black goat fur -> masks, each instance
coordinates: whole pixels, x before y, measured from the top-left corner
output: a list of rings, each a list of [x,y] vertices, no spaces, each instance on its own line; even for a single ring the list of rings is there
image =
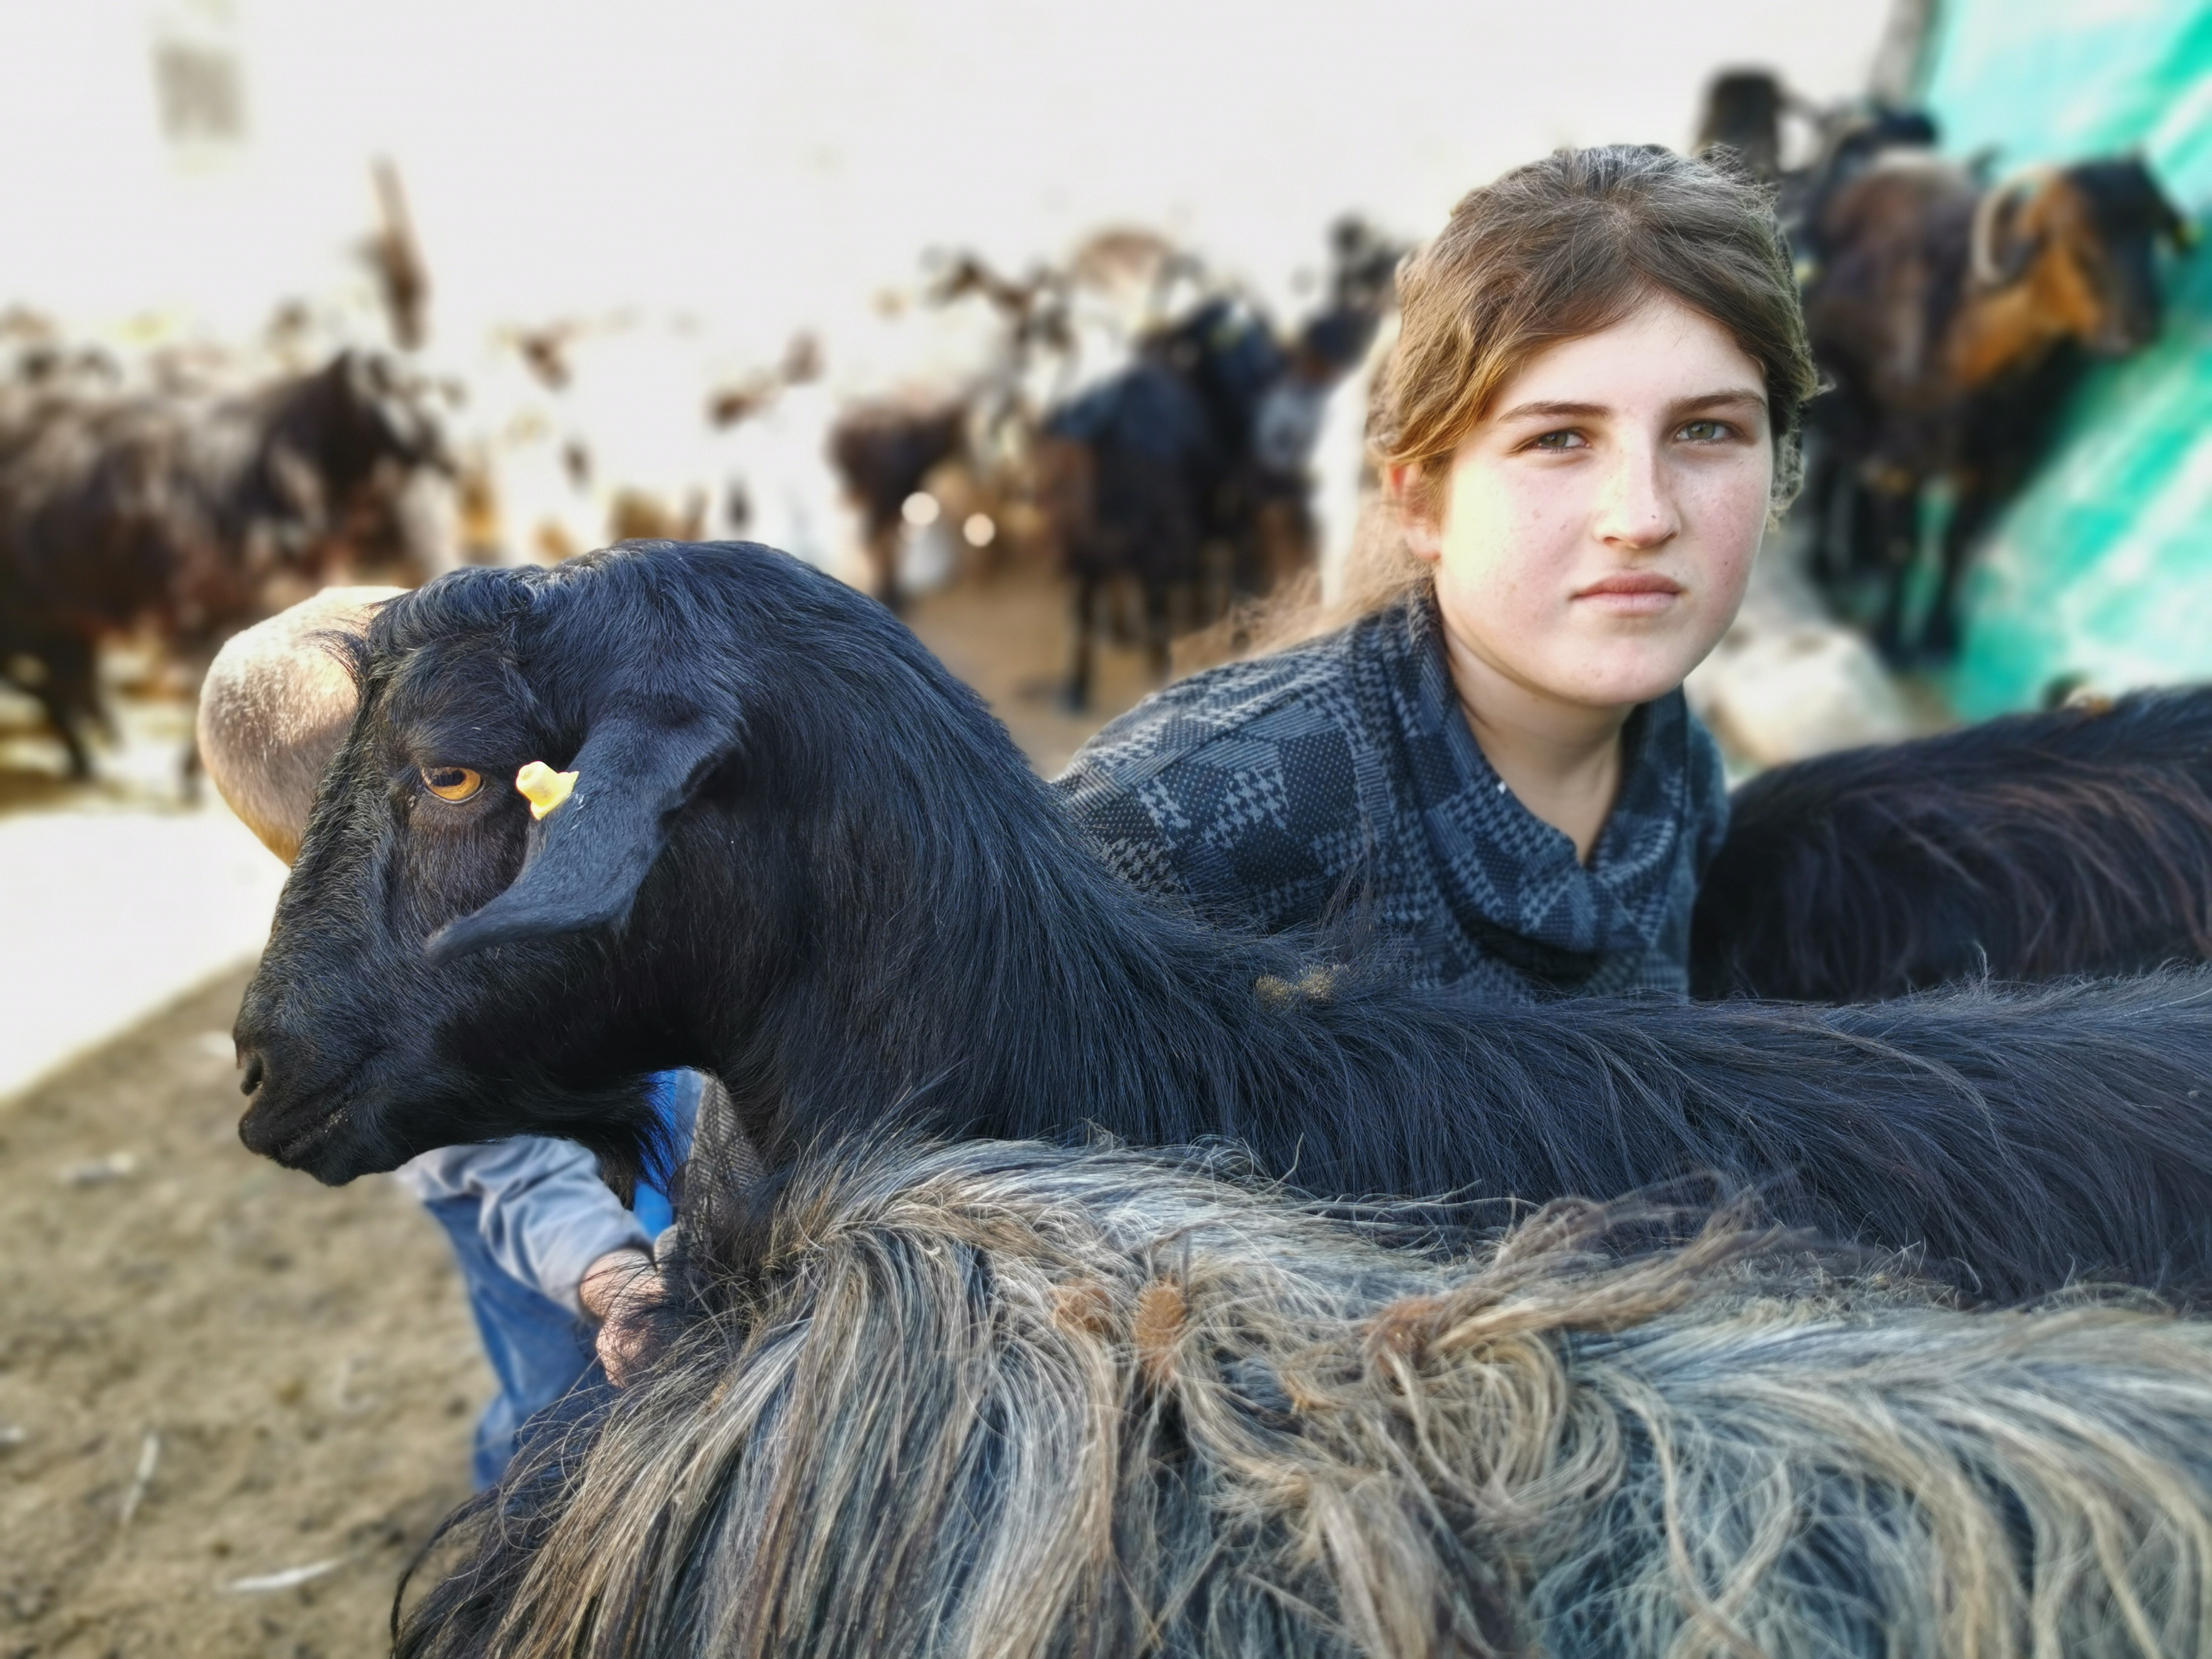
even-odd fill
[[[2212,957],[2212,689],[2141,693],[2109,704],[2005,718],[1917,742],[1830,755],[1761,774],[1732,795],[1729,832],[1700,890],[1692,928],[1692,991],[1701,998],[1736,994],[1818,1001],[1866,1001],[1977,975],[2022,982],[2071,975],[2124,975]]]
[[[1319,1195],[1612,1196],[1702,1170],[1764,1183],[1777,1217],[1838,1239],[1924,1250],[1929,1266],[1981,1296],[2029,1296],[2084,1274],[2183,1285],[2203,1273],[2212,1241],[2212,980],[2192,973],[2020,991],[1966,987],[1863,1008],[1588,1000],[1502,1009],[1406,988],[1385,954],[1332,955],[1328,939],[1225,935],[1133,890],[1107,871],[981,703],[882,608],[780,553],[746,544],[632,544],[546,570],[461,570],[383,608],[358,656],[362,707],[325,785],[237,1028],[252,1103],[240,1127],[249,1147],[338,1182],[444,1144],[532,1132],[574,1136],[621,1174],[650,1154],[645,1076],[687,1065],[720,1077],[744,1131],[774,1167],[814,1142],[890,1130],[1026,1139],[1098,1127],[1139,1146],[1236,1139],[1263,1170]],[[532,759],[580,773],[574,796],[538,823],[505,781]],[[427,793],[418,768],[475,767],[486,786],[458,805]]]

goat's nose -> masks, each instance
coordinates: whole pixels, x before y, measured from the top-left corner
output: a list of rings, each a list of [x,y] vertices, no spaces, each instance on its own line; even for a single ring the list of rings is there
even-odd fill
[[[244,1073],[240,1085],[241,1093],[249,1097],[256,1091],[263,1080],[264,1071],[264,1062],[260,1054],[255,1051],[246,1060]]]

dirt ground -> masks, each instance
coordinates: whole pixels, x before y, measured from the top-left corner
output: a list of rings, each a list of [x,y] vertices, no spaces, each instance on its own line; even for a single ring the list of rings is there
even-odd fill
[[[470,1427],[491,1384],[442,1236],[411,1199],[381,1176],[334,1191],[247,1155],[234,1136],[240,1103],[228,1033],[251,966],[240,965],[185,995],[116,1041],[0,1106],[0,1659],[156,1655],[188,1659],[348,1659],[384,1652],[388,1607],[399,1571],[466,1489]],[[1140,696],[1146,682],[1133,654],[1105,653],[1097,712],[1070,715],[1052,700],[1066,649],[1064,599],[1056,583],[1019,573],[923,599],[911,619],[924,640],[991,701],[1042,772],[1054,772],[1101,720]],[[34,811],[60,797],[27,778],[4,804]]]
[[[467,1494],[465,1460],[472,1415],[490,1386],[442,1237],[400,1188],[378,1177],[334,1192],[249,1156],[235,1139],[239,1103],[228,1031],[248,972],[241,968],[196,992],[0,1113],[0,1656],[347,1656],[378,1653],[397,1571],[444,1513]],[[292,1588],[254,1590],[253,1581],[312,1567],[317,1576]]]

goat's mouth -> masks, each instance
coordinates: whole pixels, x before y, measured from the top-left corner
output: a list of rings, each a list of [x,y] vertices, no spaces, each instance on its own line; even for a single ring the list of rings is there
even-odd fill
[[[343,1126],[349,1112],[349,1104],[341,1103],[309,1125],[276,1143],[271,1154],[277,1162],[288,1167],[300,1167],[307,1161],[308,1156],[316,1147],[331,1139]]]
[[[361,1172],[358,1156],[346,1146],[356,1119],[356,1096],[353,1091],[301,1096],[289,1103],[270,1097],[265,1082],[258,1098],[240,1121],[240,1138],[248,1150],[288,1168],[305,1170],[327,1184],[342,1184]]]

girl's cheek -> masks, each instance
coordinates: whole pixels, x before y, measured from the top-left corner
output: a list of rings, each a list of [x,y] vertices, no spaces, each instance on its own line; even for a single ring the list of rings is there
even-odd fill
[[[1763,501],[1758,512],[1748,517],[1741,530],[1741,535],[1722,576],[1722,585],[1732,596],[1729,608],[1731,615],[1747,591],[1764,535],[1766,521],[1765,506]]]
[[[1706,620],[1705,647],[1709,650],[1735,617],[1747,592],[1766,524],[1769,501],[1766,479],[1763,475],[1745,486],[1733,489],[1710,504],[1703,544],[1704,603],[1699,607]]]
[[[1499,522],[1498,504],[1489,491],[1468,488],[1463,483],[1454,491],[1442,536],[1442,576],[1455,588],[1471,594],[1494,587],[1500,578],[1501,550],[1510,545],[1510,530]]]
[[[1771,504],[1771,461],[1769,454],[1760,463],[1734,469],[1713,480],[1708,510],[1723,540],[1743,550],[1747,561],[1757,550]]]
[[[1467,532],[1462,561],[1470,586],[1479,585],[1502,598],[1543,592],[1565,557],[1559,543],[1571,540],[1577,512],[1562,480],[1556,477],[1517,477],[1509,468],[1486,477],[1481,486],[1468,491],[1463,501],[1467,514],[1460,521]]]

